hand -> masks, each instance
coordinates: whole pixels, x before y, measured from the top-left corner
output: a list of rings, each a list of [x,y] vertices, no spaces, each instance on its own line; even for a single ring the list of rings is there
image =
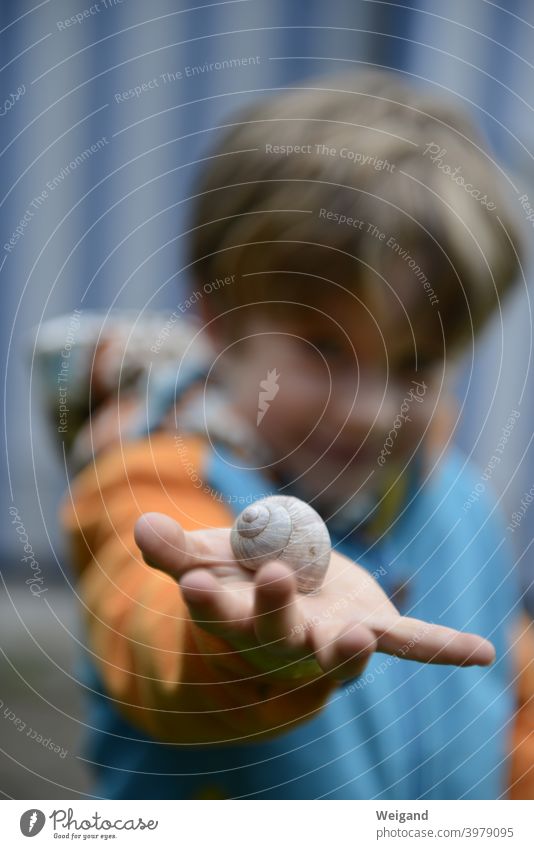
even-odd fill
[[[232,555],[229,528],[185,532],[178,522],[163,514],[147,513],[135,525],[135,539],[147,564],[163,571],[178,582],[192,619],[201,628],[221,637],[257,668],[281,678],[327,676],[336,680],[345,680],[361,674],[371,654],[377,651],[422,662],[463,665],[489,665],[496,655],[492,644],[481,637],[400,615],[371,575],[348,558],[334,551],[323,587],[314,595],[298,594],[293,572],[281,561],[270,561],[255,573],[240,566]]]

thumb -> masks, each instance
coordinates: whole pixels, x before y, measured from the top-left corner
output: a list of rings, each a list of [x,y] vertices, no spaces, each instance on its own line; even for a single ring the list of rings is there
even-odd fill
[[[229,542],[229,528],[185,531],[179,522],[164,514],[158,513],[145,513],[137,521],[134,527],[134,539],[141,551],[145,562],[150,566],[161,570],[178,580],[186,572],[194,568],[205,567],[223,562],[235,562]]]

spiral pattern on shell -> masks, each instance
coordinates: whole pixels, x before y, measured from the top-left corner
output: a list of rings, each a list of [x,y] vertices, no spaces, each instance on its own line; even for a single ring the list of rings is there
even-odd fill
[[[309,505],[297,498],[290,496],[272,496],[247,506],[239,515],[231,529],[231,545],[234,555],[240,564],[249,569],[256,570],[267,561],[279,559],[295,570],[298,591],[305,593],[313,592],[319,589],[323,581],[329,564],[331,549],[330,537],[325,524],[317,512]]]

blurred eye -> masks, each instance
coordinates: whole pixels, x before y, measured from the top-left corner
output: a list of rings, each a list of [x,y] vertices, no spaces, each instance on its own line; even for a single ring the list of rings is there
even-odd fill
[[[328,337],[312,337],[307,340],[308,344],[327,360],[343,358],[347,355],[347,347],[341,341]]]
[[[397,366],[398,370],[408,374],[421,373],[430,370],[436,363],[436,357],[424,352],[418,352],[417,359],[414,354],[400,359]]]

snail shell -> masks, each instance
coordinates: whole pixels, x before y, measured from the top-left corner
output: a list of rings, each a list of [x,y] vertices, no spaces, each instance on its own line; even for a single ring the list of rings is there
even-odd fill
[[[232,549],[237,561],[243,566],[254,571],[269,560],[281,560],[295,570],[299,592],[306,593],[317,591],[323,582],[330,560],[331,544],[329,533],[321,517],[311,506],[297,498],[289,496],[272,496],[247,506],[238,516],[231,530],[230,540]]]

